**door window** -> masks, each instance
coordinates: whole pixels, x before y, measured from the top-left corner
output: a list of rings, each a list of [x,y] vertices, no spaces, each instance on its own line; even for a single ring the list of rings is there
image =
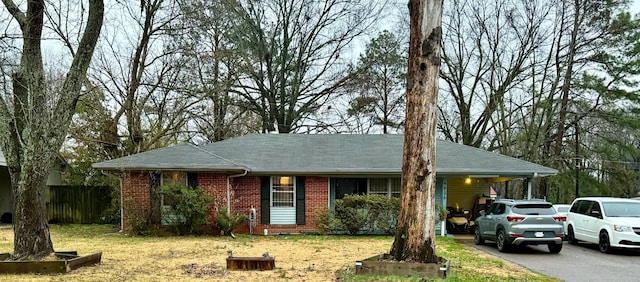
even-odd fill
[[[572,212],[580,213],[581,214],[588,215],[590,211],[591,205],[592,202],[590,201],[582,200],[575,204],[577,205],[575,212],[573,208],[572,207]]]
[[[596,217],[600,218],[602,213],[600,206],[598,202],[593,202],[591,209],[588,215],[593,216],[591,217]]]

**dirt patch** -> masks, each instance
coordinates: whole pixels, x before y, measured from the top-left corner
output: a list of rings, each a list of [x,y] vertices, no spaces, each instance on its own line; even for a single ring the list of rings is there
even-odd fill
[[[183,274],[197,278],[210,277],[220,277],[225,276],[228,272],[220,269],[215,263],[206,264],[202,265],[199,265],[196,263],[189,264],[183,265],[181,267]]]

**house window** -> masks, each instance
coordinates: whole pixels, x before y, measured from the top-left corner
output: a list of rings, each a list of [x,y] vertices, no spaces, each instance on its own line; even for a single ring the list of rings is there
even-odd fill
[[[165,225],[185,220],[183,218],[179,218],[171,208],[172,200],[164,195],[162,193],[160,198],[161,204],[161,224]],[[186,186],[188,183],[188,178],[186,172],[163,172],[161,179],[161,186]]]
[[[391,197],[398,197],[398,199],[401,195],[401,178],[391,178],[390,181],[390,187]]]
[[[164,172],[163,174],[162,172],[161,184],[162,186],[173,185],[187,185],[187,174],[184,172]]]
[[[401,178],[370,178],[368,185],[368,194],[377,195],[381,195],[389,197],[400,197],[401,193]]]
[[[373,178],[369,179],[369,194],[377,195],[381,195],[388,196],[389,194],[389,186],[388,179],[386,178]]]
[[[291,207],[295,207],[295,183],[295,178],[291,176],[272,176],[271,203],[271,207],[284,207],[282,208]]]

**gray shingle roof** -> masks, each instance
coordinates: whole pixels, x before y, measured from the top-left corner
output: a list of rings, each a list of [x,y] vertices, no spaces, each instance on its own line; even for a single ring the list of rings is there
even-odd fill
[[[179,145],[94,164],[95,168],[113,170],[156,169],[163,170],[175,169],[188,170],[230,171],[247,169],[253,174],[321,174],[328,175],[345,174],[400,174],[402,165],[404,135],[364,135],[330,134],[307,135],[297,134],[252,134],[200,146],[186,145]],[[440,175],[489,175],[512,176],[552,175],[558,172],[553,169],[522,160],[451,142],[438,140],[436,144],[436,173]]]
[[[216,155],[191,144],[180,144],[172,146],[153,150],[116,159],[93,164],[93,167],[100,169],[115,170],[187,170],[198,171],[203,170],[210,171],[214,170],[223,171],[230,171],[247,169],[240,164]]]

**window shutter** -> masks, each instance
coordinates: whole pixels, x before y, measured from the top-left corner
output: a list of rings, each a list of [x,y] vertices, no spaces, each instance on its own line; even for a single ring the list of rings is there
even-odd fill
[[[192,188],[197,188],[198,186],[198,173],[192,172],[194,173],[187,173],[187,182],[189,187]]]
[[[260,196],[261,200],[260,212],[261,224],[270,224],[270,200],[271,188],[270,177],[264,175],[261,179],[261,191]]]
[[[161,183],[161,174],[156,172],[149,172],[149,179],[150,187],[149,194],[150,203],[149,212],[149,219],[151,223],[155,224],[159,224],[161,221],[161,193],[160,189]]]
[[[305,224],[305,177],[303,176],[297,176],[296,179],[296,224],[303,225]]]

